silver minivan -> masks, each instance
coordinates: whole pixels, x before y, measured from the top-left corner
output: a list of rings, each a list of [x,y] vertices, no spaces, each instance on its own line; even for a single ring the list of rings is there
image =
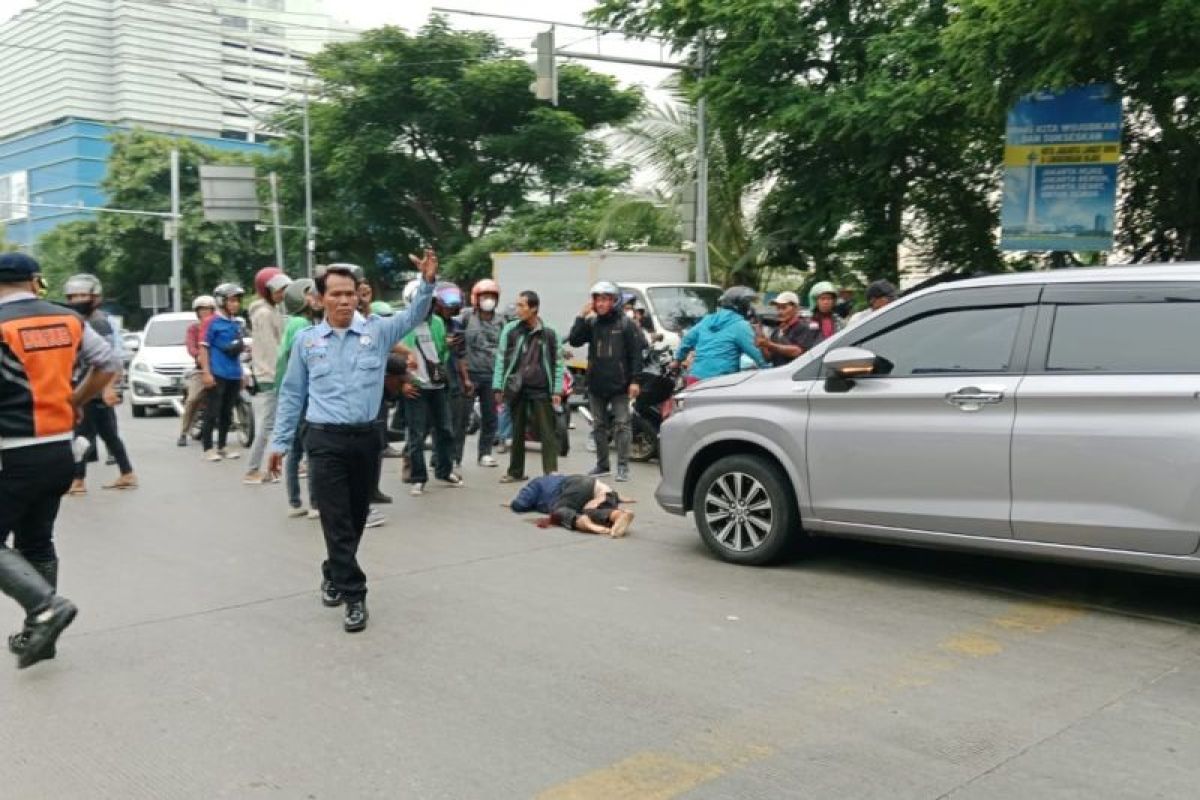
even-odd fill
[[[943,284],[903,298],[834,337],[788,366],[705,381],[684,394],[661,433],[663,479],[656,496],[663,508],[678,514],[693,512],[702,539],[721,558],[741,564],[768,564],[811,533],[1087,562],[1165,572],[1200,574],[1200,263],[1011,274]]]

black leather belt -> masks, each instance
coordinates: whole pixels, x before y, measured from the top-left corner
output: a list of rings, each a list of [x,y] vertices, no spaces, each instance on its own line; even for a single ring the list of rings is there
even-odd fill
[[[375,433],[378,426],[374,423],[348,424],[316,423],[306,423],[309,430],[315,430],[324,432],[357,435]]]

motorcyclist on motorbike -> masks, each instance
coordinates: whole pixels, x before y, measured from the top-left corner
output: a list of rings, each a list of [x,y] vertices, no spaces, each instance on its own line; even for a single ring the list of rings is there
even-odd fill
[[[676,354],[672,367],[677,368],[694,352],[695,357],[688,376],[689,385],[698,381],[738,372],[743,355],[760,368],[765,368],[767,363],[756,343],[755,332],[749,320],[753,315],[753,305],[758,293],[746,286],[735,286],[725,291],[718,300],[718,309],[704,317],[686,333]]]

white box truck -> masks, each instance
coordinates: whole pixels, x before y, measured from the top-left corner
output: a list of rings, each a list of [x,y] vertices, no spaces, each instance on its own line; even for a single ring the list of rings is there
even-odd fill
[[[589,298],[589,290],[597,282],[606,280],[635,295],[646,308],[651,334],[661,334],[663,341],[673,348],[678,346],[682,332],[715,308],[722,289],[714,285],[689,282],[690,258],[687,254],[666,252],[571,251],[561,252],[493,253],[493,277],[501,286],[504,304],[511,305],[520,291],[531,289],[537,292],[541,300],[541,316],[565,341],[580,309]],[[587,358],[586,348],[574,348],[568,366],[577,371],[586,368]]]

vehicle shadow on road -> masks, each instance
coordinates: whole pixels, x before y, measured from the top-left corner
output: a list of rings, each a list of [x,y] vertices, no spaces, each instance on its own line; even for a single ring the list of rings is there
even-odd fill
[[[902,580],[912,585],[928,584],[1006,593],[1041,600],[1070,604],[1120,614],[1200,626],[1200,594],[1196,579],[1011,558],[942,551],[840,539],[818,539],[807,554],[784,562],[780,567],[789,571],[852,575],[859,579]]]

